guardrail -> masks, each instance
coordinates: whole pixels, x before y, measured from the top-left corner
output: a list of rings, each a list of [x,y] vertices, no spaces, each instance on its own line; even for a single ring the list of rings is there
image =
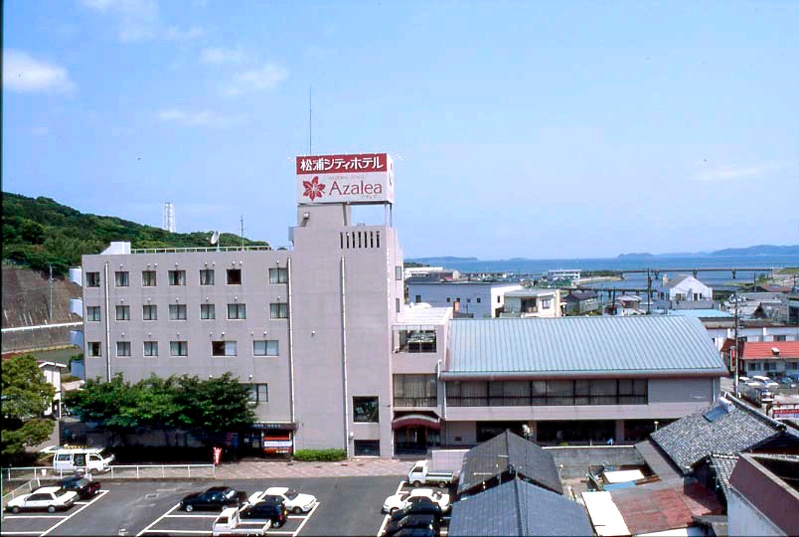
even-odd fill
[[[108,471],[100,474],[96,474],[98,479],[146,479],[169,478],[214,478],[216,467],[212,464],[173,464],[171,465],[111,465]],[[75,475],[74,471],[57,471],[47,467],[10,467],[0,469],[3,481],[39,480],[46,479],[59,479],[63,477]]]

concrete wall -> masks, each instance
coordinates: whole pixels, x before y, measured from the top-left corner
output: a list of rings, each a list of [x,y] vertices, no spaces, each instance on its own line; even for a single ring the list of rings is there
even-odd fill
[[[785,534],[779,527],[774,524],[755,506],[737,491],[732,488],[728,497],[727,509],[728,515],[728,535],[754,535],[768,537],[784,536]]]
[[[410,302],[415,302],[417,295],[421,297],[421,302],[428,303],[435,307],[455,307],[455,302],[459,299],[458,313],[471,315],[475,318],[494,317],[495,310],[503,306],[505,292],[522,289],[522,285],[514,284],[503,284],[479,282],[446,282],[442,283],[408,283],[408,296]]]

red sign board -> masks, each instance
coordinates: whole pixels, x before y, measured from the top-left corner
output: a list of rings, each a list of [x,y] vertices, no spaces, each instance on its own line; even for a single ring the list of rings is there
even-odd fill
[[[360,204],[377,203],[393,203],[393,161],[387,153],[369,153],[363,154],[304,156],[296,157],[297,190],[297,199],[300,204],[350,203]]]

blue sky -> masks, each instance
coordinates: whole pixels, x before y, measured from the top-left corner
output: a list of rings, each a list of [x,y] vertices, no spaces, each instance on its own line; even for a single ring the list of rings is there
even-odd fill
[[[611,257],[624,252],[698,252],[753,244],[799,244],[799,13],[794,2],[561,2],[331,1],[327,2],[176,0],[5,0],[4,5],[2,191],[52,198],[79,210],[161,226],[164,201],[174,203],[178,231],[219,230],[236,233],[243,215],[246,236],[287,246],[287,228],[295,223],[294,157],[308,152],[308,96],[313,87],[313,153],[390,152],[396,168],[394,219],[406,257],[453,255],[486,259]]]

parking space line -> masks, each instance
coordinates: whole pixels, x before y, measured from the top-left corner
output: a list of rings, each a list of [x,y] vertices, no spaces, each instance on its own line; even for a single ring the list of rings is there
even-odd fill
[[[317,501],[312,509],[308,512],[306,517],[293,534],[293,537],[296,537],[300,532],[304,526],[319,506],[321,504]]]
[[[178,530],[170,529],[165,531],[161,530],[143,530],[143,532],[163,533],[174,534],[197,534],[204,535],[213,533],[211,530]]]
[[[75,516],[94,503],[98,501],[108,493],[108,490],[101,490],[91,501],[82,506],[76,511],[65,517],[60,521],[51,527],[46,531],[40,534],[41,537],[45,536],[70,519]]]
[[[149,529],[180,507],[180,503],[177,503],[169,510],[163,515],[157,519],[148,526],[143,530],[137,534],[137,537],[142,535],[146,533]]]
[[[40,532],[36,531],[35,532],[31,531],[26,531],[8,532],[2,531],[4,532],[0,532],[0,534],[5,535],[39,535]]]
[[[391,513],[387,513],[384,517],[383,521],[375,537],[380,537],[384,532],[387,525],[391,518]],[[401,480],[394,494],[399,494],[403,489],[406,481]]]
[[[219,513],[218,513],[214,515],[164,515],[164,518],[215,518],[219,516]]]

